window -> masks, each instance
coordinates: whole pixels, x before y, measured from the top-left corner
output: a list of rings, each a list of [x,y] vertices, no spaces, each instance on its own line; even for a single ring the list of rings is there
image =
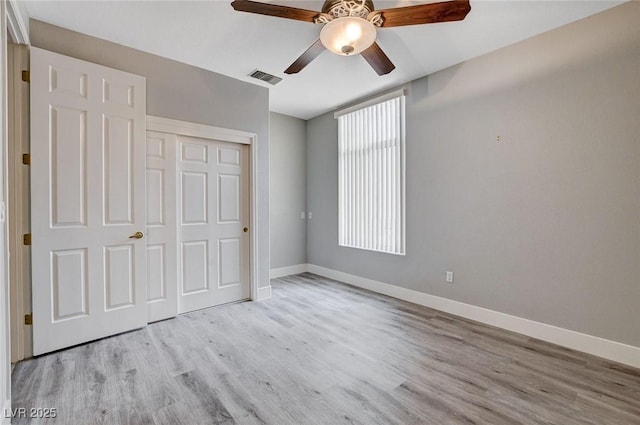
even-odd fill
[[[335,113],[338,120],[339,166],[339,245],[349,247],[401,255],[405,255],[405,121],[404,117],[405,101],[403,92],[395,92],[380,99]]]

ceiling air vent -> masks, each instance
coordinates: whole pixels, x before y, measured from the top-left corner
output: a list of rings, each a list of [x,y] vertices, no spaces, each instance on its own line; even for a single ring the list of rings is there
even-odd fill
[[[272,85],[275,85],[281,81],[283,79],[256,69],[251,74],[250,72],[249,77],[255,78],[266,82]]]

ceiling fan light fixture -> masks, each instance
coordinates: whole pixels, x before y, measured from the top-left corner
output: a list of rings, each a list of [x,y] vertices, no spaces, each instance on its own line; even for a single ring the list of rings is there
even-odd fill
[[[334,53],[339,55],[346,56],[358,54],[370,47],[376,41],[376,28],[372,23],[365,19],[353,16],[335,18],[323,26],[320,35],[321,43],[329,50]]]

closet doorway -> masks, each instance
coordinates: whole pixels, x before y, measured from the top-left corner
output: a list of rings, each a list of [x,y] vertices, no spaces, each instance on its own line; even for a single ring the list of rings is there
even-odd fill
[[[208,307],[251,298],[251,217],[250,152],[249,145],[224,134],[216,134],[215,128],[150,117],[147,123],[147,250],[148,304],[149,322]]]

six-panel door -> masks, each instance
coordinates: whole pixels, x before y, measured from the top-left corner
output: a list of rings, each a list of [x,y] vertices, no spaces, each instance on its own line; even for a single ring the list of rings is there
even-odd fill
[[[146,253],[144,240],[129,238],[132,234],[145,230],[145,80],[141,77],[31,47],[31,196],[33,327],[34,355],[39,354],[144,326],[146,322]]]
[[[176,316],[177,312],[177,254],[176,197],[176,134],[147,131],[146,144],[146,205],[147,231],[146,242],[147,250],[147,289],[148,323]]]
[[[178,265],[179,296],[178,309],[180,313],[249,298],[250,294],[249,273],[249,229],[245,227],[249,220],[248,212],[249,192],[248,163],[248,146],[185,136],[178,136],[178,220],[179,224]]]

